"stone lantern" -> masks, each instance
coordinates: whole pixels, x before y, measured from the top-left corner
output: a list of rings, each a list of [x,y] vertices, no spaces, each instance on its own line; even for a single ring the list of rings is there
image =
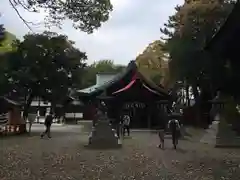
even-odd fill
[[[219,92],[218,90],[216,97],[212,100],[208,101],[212,104],[212,108],[210,113],[212,117],[213,116],[215,121],[219,121],[220,119],[221,113],[224,108],[225,103],[221,98],[220,90]]]

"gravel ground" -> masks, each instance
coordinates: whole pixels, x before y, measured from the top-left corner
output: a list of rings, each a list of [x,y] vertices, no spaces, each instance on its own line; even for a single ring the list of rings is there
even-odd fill
[[[78,127],[70,126],[56,128],[55,126],[52,139],[39,139],[39,133],[42,129],[32,129],[37,133],[33,133],[32,136],[10,137],[0,139],[0,180],[89,180],[126,180],[130,179],[143,180],[159,180],[163,179],[170,180],[206,180],[210,179],[223,180],[229,179],[234,180],[240,180],[240,150],[228,149],[215,149],[209,146],[200,143],[196,141],[184,140],[180,141],[179,150],[173,150],[169,139],[166,140],[166,149],[163,151],[156,147],[158,140],[156,134],[144,132],[134,132],[130,138],[126,138],[122,149],[116,150],[90,150],[85,148],[87,141],[87,137],[86,133],[81,133]]]

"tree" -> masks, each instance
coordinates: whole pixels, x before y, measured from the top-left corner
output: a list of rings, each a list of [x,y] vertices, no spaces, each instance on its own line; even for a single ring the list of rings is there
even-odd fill
[[[136,59],[137,66],[138,66],[141,72],[151,79],[157,84],[165,83],[163,84],[165,85],[167,84],[168,74],[167,75],[168,68],[168,63],[164,60],[167,59],[167,58],[164,51],[163,50],[164,44],[162,41],[158,40],[157,40],[152,43],[149,44],[142,54],[138,55]]]
[[[194,1],[192,0],[187,0],[182,6],[178,6],[175,8],[176,12],[173,16],[170,16],[168,21],[161,30],[165,37],[166,42],[165,49],[170,54],[170,61],[169,66],[171,79],[174,81],[180,81],[185,82],[187,93],[190,85],[195,99],[196,119],[198,123],[201,118],[201,111],[206,108],[204,104],[206,104],[207,100],[211,99],[213,94],[216,90],[212,85],[211,81],[212,75],[212,70],[220,72],[218,67],[222,67],[220,60],[217,65],[215,63],[216,68],[212,69],[210,62],[210,58],[203,50],[206,44],[218,30],[225,21],[228,15],[231,11],[235,0],[224,1],[214,0],[213,1],[201,0]],[[218,73],[219,79],[224,80],[224,72]]]
[[[58,103],[62,103],[68,94],[70,88],[73,88],[77,86],[81,83],[81,76],[85,63],[86,57],[85,53],[81,52],[77,49],[73,47],[74,43],[65,36],[49,32],[45,32],[42,34],[27,34],[22,42],[16,42],[16,51],[9,53],[8,57],[9,61],[9,69],[10,67],[8,78],[13,90],[16,96],[26,97],[24,109],[25,115],[34,97],[40,97],[51,102],[53,106]]]
[[[3,53],[8,52],[13,50],[13,46],[12,45],[17,39],[15,35],[11,33],[9,33],[9,32],[5,30],[4,32],[4,36],[1,42],[0,49],[0,53]]]
[[[208,42],[221,26],[230,12],[233,6],[234,0],[226,1],[221,1],[217,0],[211,1],[202,0],[194,1],[190,0],[185,2],[182,6],[178,6],[174,9],[177,11],[175,15],[169,17],[168,23],[166,23],[161,31],[167,38],[167,42],[165,48],[169,52],[171,61],[169,65],[171,77],[176,80],[187,80],[188,83],[192,85],[195,92],[195,96],[198,96],[197,90],[197,86],[203,86],[204,80],[209,72],[209,58],[201,51],[204,47],[207,42]]]
[[[58,0],[60,1],[52,0],[27,0],[29,1],[21,0],[9,0],[9,2],[14,9],[25,24],[31,29],[31,25],[35,24],[34,23],[26,21],[21,15],[18,11],[17,7],[21,7],[30,12],[38,12],[42,9],[45,9],[49,15],[45,18],[48,25],[56,25],[61,27],[61,22],[65,20],[65,19],[69,19],[73,21],[73,27],[80,30],[85,32],[92,33],[94,29],[100,28],[102,22],[108,21],[110,11],[112,11],[112,6],[110,0],[93,0],[95,1],[89,0]]]
[[[8,62],[5,54],[1,54],[0,52],[0,88],[1,86],[0,91],[0,96],[4,95],[5,94],[9,91],[10,86],[9,85],[7,73],[9,72],[8,69]]]
[[[1,26],[3,28],[0,28],[0,35],[2,31],[3,37],[0,41],[0,88],[0,96],[6,94],[4,93],[8,92],[10,87],[8,81],[7,75],[9,71],[8,70],[8,62],[7,53],[13,51],[14,49],[12,45],[13,42],[17,40],[16,36],[8,32]]]
[[[1,23],[0,26],[0,43],[5,39],[5,29]],[[0,44],[0,45],[1,45],[2,44]]]

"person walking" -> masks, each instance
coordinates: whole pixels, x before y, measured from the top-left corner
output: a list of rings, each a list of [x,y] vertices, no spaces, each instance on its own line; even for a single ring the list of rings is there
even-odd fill
[[[123,136],[125,136],[125,135],[126,130],[129,137],[130,135],[130,121],[131,119],[129,115],[127,114],[126,113],[123,117]]]
[[[158,123],[158,127],[157,132],[158,130],[158,135],[160,142],[160,144],[158,146],[159,148],[164,149],[164,142],[165,136],[166,122],[166,118],[164,112],[165,111],[162,111],[158,106],[156,110],[155,108],[155,117],[153,118],[156,118]]]
[[[165,129],[160,127],[160,129],[158,131],[159,141],[160,139],[160,144],[158,146],[159,148],[164,149],[164,143],[165,133]]]
[[[172,142],[173,144],[175,150],[178,143],[178,139],[180,135],[180,124],[178,120],[174,118],[175,119],[170,119],[168,123],[168,128],[170,129],[172,136]]]
[[[166,126],[166,125],[164,117],[159,117],[158,115],[159,126],[157,127],[159,127],[158,131],[158,135],[159,137],[160,143],[158,147],[162,149],[164,149],[165,132]]]
[[[51,127],[53,120],[53,115],[51,111],[46,117],[45,120],[44,124],[46,129],[45,130],[41,135],[41,139],[42,138],[46,135],[49,137],[47,138],[51,138]]]

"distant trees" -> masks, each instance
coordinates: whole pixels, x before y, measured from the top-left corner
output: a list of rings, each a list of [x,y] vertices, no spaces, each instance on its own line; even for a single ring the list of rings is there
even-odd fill
[[[12,43],[16,41],[17,39],[17,38],[14,34],[7,32],[9,31],[4,31],[4,36],[0,44],[0,53],[3,53],[8,52],[13,50],[13,48]]]

